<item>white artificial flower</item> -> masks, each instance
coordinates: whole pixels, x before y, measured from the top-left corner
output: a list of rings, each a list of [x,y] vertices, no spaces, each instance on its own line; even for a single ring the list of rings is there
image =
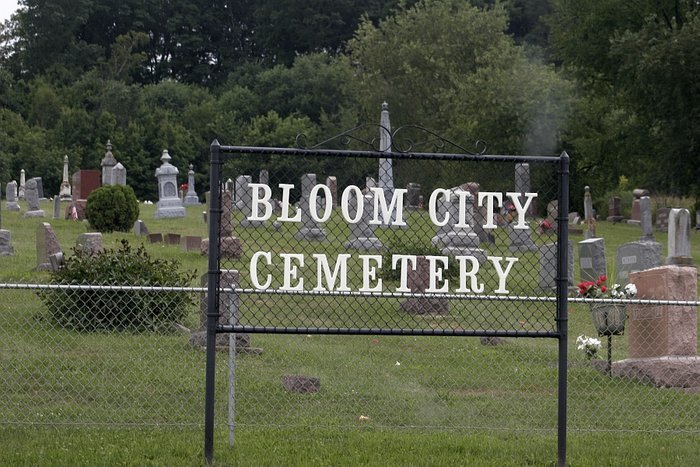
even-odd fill
[[[637,289],[635,284],[631,283],[625,286],[625,290],[624,288],[626,294],[631,297],[635,296],[637,293]]]

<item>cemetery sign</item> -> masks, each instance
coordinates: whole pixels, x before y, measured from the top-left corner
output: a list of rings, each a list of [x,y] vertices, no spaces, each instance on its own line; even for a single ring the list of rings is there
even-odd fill
[[[565,463],[566,443],[567,290],[570,278],[568,231],[568,155],[546,156],[486,155],[483,142],[474,153],[415,125],[392,130],[382,125],[380,134],[389,134],[390,148],[373,146],[375,140],[358,136],[362,126],[310,148],[281,148],[211,145],[206,337],[205,460],[213,460],[214,382],[217,335],[240,335],[295,334],[455,336],[551,338],[558,340],[558,460]],[[367,173],[361,168],[388,162],[404,186],[428,188],[425,205],[415,206],[416,194],[393,186],[393,175],[379,185],[364,181]],[[559,204],[555,228],[543,229],[534,215],[552,202]],[[438,148],[449,148],[454,152],[417,152],[414,135],[424,133]],[[427,166],[457,182],[456,186],[431,186],[432,177],[423,177]],[[368,143],[369,149],[342,149],[344,144]],[[317,176],[310,169],[322,171],[321,180],[334,182],[316,183]],[[264,173],[257,182],[244,173]],[[227,179],[236,179],[235,187],[224,186]],[[276,164],[259,171],[271,159]],[[228,251],[235,244],[235,255]]]

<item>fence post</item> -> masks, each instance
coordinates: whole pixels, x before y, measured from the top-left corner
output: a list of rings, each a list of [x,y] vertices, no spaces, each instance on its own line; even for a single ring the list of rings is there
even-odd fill
[[[567,392],[568,340],[568,248],[568,218],[569,196],[569,155],[564,151],[560,156],[559,176],[558,213],[557,223],[558,227],[557,257],[558,257],[556,286],[557,284],[557,314],[558,350],[558,430],[557,434],[558,452],[558,465],[562,467],[566,466],[567,432]]]
[[[216,328],[218,323],[219,313],[219,230],[221,212],[220,201],[220,143],[215,139],[210,146],[210,191],[212,195],[210,199],[210,206],[208,215],[209,225],[208,281],[207,309],[205,391],[205,418],[204,455],[206,464],[213,464],[214,432],[215,373],[216,333]]]

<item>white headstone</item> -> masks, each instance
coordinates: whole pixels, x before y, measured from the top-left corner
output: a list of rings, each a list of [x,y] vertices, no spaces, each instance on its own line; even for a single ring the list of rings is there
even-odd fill
[[[120,185],[125,186],[126,182],[127,172],[125,167],[121,163],[117,163],[112,169],[111,182],[112,185]]]
[[[158,181],[159,197],[155,214],[155,218],[170,218],[185,217],[186,211],[178,195],[177,182],[178,169],[170,163],[171,157],[168,153],[167,149],[164,149],[161,157],[162,165],[156,169],[155,174]]]
[[[690,251],[690,215],[688,209],[680,209],[674,208],[669,211],[668,226],[668,251],[667,264],[688,265],[692,265],[692,259]]]
[[[71,192],[71,188],[70,184],[68,180],[69,173],[68,168],[69,159],[66,154],[64,157],[63,171],[62,176],[62,181],[60,187],[59,193],[59,197],[64,200],[71,200],[72,198]]]

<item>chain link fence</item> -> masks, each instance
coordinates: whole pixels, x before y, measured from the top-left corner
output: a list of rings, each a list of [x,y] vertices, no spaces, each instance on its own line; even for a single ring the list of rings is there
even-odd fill
[[[556,293],[558,188],[556,164],[538,159],[474,161],[393,159],[393,191],[383,180],[391,159],[333,157],[310,158],[300,154],[237,154],[221,165],[219,264],[220,329],[237,332],[217,334],[216,423],[221,427],[285,426],[471,429],[518,431],[556,431],[558,366]],[[204,420],[204,321],[207,288],[0,284],[0,424],[201,426]],[[612,365],[607,362],[607,335],[595,355],[579,350],[578,336],[599,337],[587,301],[569,299],[568,424],[569,430],[700,432],[700,399],[691,331],[697,335],[697,302],[673,305],[680,296],[662,296],[671,302],[627,302],[625,329],[610,335]],[[621,365],[620,360],[655,357],[660,363],[651,369]],[[153,310],[185,310],[164,321],[152,321]],[[573,247],[569,247],[569,278],[575,274]],[[680,321],[667,320],[681,306]],[[684,342],[681,356],[676,341]]]
[[[235,356],[235,403],[237,427],[284,426],[353,427],[368,424],[379,427],[506,430],[554,430],[556,426],[557,345],[552,339],[433,336],[350,336],[249,334],[247,339],[238,339],[239,352]],[[201,329],[200,302],[204,289],[116,290],[125,294],[186,295],[192,301],[185,319],[176,326],[154,330],[89,332],[63,328],[51,316],[39,296],[50,286],[1,284],[0,317],[0,423],[8,425],[202,426],[203,420],[204,341],[188,332]],[[643,369],[619,367],[619,361],[630,360],[630,333],[612,337],[612,375],[607,369],[605,336],[595,359],[588,359],[575,340],[580,335],[597,336],[587,304],[571,303],[571,331],[569,341],[569,430],[700,433],[700,396],[697,389],[697,374],[684,370],[692,359],[682,356],[665,356],[666,365],[653,373],[642,373]],[[229,352],[220,352],[217,364],[216,419],[220,427],[228,424]],[[242,301],[269,303],[270,296],[241,294]],[[311,307],[327,307],[323,297],[311,299]],[[670,305],[638,305],[637,314],[641,308],[677,308]],[[655,323],[645,331],[661,331],[665,324]],[[639,343],[658,345],[647,336]],[[641,311],[643,318],[657,311]],[[685,307],[695,311],[697,302]]]

